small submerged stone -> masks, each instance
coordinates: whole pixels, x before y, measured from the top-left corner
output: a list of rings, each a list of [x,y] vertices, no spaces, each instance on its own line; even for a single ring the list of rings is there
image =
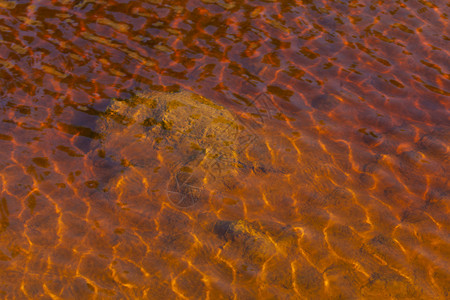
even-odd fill
[[[242,254],[256,264],[261,264],[263,263],[276,253],[276,248],[274,244],[266,234],[256,228],[250,223],[243,220],[232,221],[218,220],[214,226],[214,232],[221,238],[228,242],[229,241],[244,253]]]
[[[213,232],[221,239],[229,243],[231,252],[236,253],[246,261],[256,266],[262,266],[268,260],[274,258],[284,260],[288,258],[288,254],[293,251],[298,247],[298,236],[294,228],[273,222],[265,222],[262,226],[258,224],[244,220],[236,220],[232,221],[226,220],[219,220],[214,223]]]

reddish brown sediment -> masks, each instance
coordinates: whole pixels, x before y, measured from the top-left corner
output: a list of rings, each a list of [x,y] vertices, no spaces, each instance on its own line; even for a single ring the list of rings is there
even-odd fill
[[[59,299],[376,299],[448,299],[450,285],[449,216],[449,107],[450,85],[448,4],[444,1],[240,1],[222,0],[156,1],[10,1],[0,2],[0,297],[10,299],[54,298]],[[244,133],[226,155],[235,163],[226,177],[221,175],[225,164],[213,164],[209,173],[203,168],[172,169],[179,163],[199,162],[202,155],[186,161],[186,152],[199,151],[200,143],[183,148],[185,153],[154,148],[121,130],[98,129],[99,120],[104,120],[113,98],[125,102],[141,92],[167,93],[184,89],[222,108],[243,127]],[[178,205],[167,197],[168,186],[201,201]],[[107,131],[118,134],[109,138],[108,152],[98,145]],[[120,122],[137,122],[136,118],[116,118]],[[153,119],[145,119],[141,125],[155,125]],[[183,145],[179,138],[173,145],[168,142],[164,146]]]

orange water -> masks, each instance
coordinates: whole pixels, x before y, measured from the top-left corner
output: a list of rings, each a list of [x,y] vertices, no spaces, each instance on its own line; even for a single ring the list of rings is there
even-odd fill
[[[450,288],[449,148],[450,140],[449,4],[442,0],[376,1],[241,1],[219,0],[187,1],[10,1],[0,0],[0,20],[0,294],[2,298],[33,299],[295,299],[448,299]],[[103,164],[93,154],[93,146],[102,136],[95,125],[113,97],[126,99],[138,91],[169,90],[179,87],[201,95],[227,108],[242,121],[249,132],[263,140],[268,156],[248,151],[249,140],[238,146],[246,161],[260,162],[267,168],[240,170],[231,189],[222,189],[207,183],[208,197],[189,206],[177,206],[168,198],[167,185],[172,175],[163,165],[139,171],[125,164],[118,168]],[[128,151],[157,154],[153,149],[136,147]]]

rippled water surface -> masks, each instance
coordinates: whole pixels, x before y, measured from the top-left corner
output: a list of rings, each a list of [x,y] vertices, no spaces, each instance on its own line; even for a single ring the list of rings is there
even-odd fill
[[[333,0],[236,1],[230,0],[148,1],[0,1],[0,294],[2,298],[33,299],[446,299],[450,297],[449,179],[450,109],[450,5],[444,0],[360,1]],[[187,105],[181,94],[207,105],[183,110]],[[159,109],[163,99],[175,100],[175,109]],[[194,121],[203,125],[186,130]]]

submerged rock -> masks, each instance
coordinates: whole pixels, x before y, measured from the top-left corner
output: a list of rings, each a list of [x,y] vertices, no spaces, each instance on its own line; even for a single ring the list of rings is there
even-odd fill
[[[292,226],[286,226],[273,222],[263,222],[263,226],[257,223],[251,222],[244,220],[219,220],[214,223],[213,231],[218,237],[227,242],[230,251],[236,253],[246,261],[256,266],[261,266],[270,259],[275,258],[285,260],[291,252],[298,248],[298,235]]]
[[[251,161],[247,160],[247,148],[256,149],[256,153],[266,158],[270,155],[266,146],[262,141],[239,122],[230,111],[206,98],[188,91],[183,90],[175,93],[158,92],[140,93],[128,99],[114,99],[97,125],[102,138],[97,147],[105,158],[130,169],[138,169],[143,172],[162,167],[166,168],[170,174],[167,190],[169,199],[178,206],[187,207],[209,197],[205,185],[212,183],[226,189],[235,187],[238,183],[233,178],[242,169],[265,172],[271,169],[261,164],[259,159]]]
[[[228,242],[229,241],[244,253],[241,254],[254,263],[259,265],[263,263],[276,253],[275,245],[266,234],[259,230],[250,223],[243,220],[233,221],[218,220],[214,226],[214,232],[221,238]]]

